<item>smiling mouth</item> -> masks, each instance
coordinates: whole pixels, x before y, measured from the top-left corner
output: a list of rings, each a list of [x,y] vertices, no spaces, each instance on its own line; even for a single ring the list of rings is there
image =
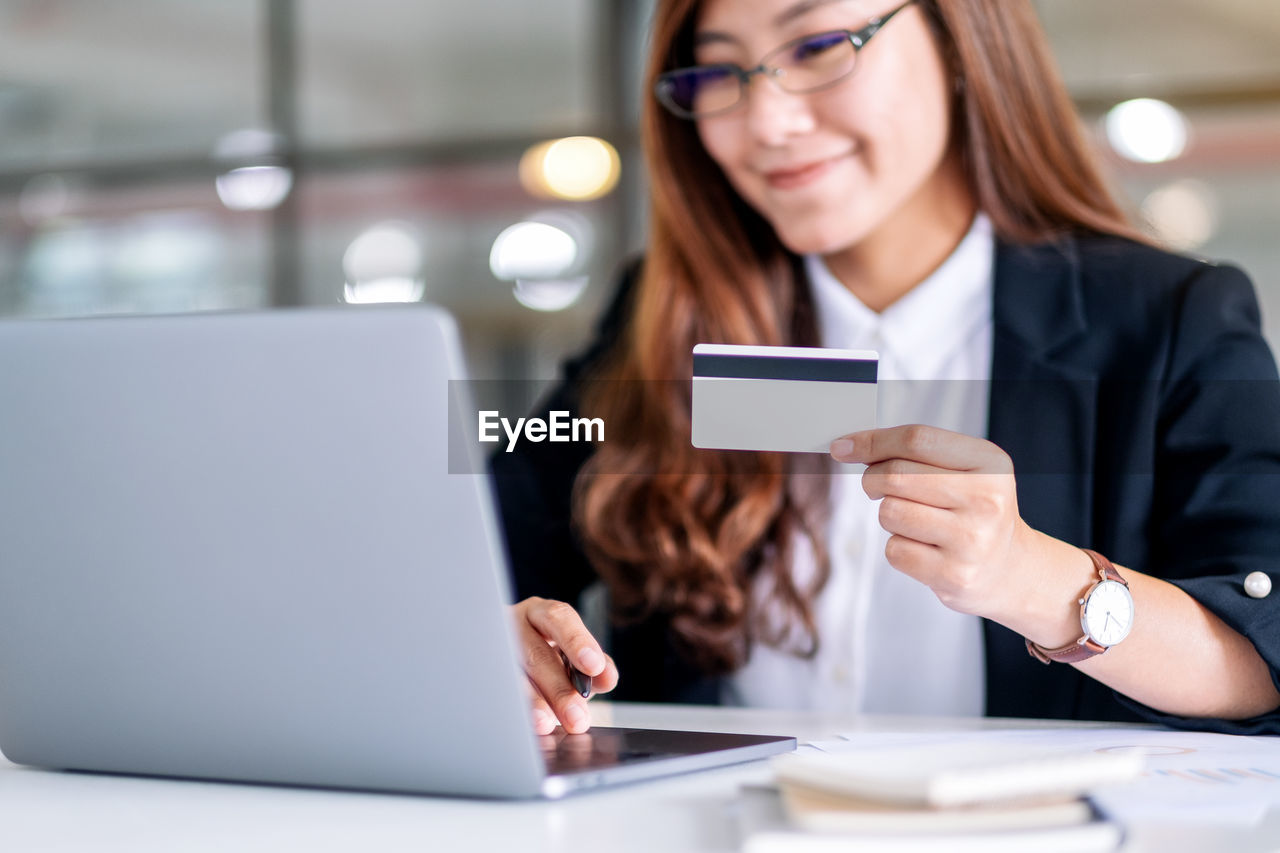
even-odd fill
[[[765,180],[771,188],[781,190],[795,189],[811,184],[827,172],[834,164],[838,158],[829,158],[792,169],[781,169],[764,172]]]

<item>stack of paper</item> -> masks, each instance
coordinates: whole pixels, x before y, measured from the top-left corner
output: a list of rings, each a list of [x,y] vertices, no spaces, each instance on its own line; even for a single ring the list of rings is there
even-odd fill
[[[784,823],[771,829],[757,826],[743,848],[751,853],[779,850],[827,850],[849,845],[852,839],[886,850],[1018,850],[1103,851],[1117,848],[1122,834],[1116,825],[1099,819],[1084,795],[1098,787],[1132,780],[1142,772],[1143,759],[1135,754],[1045,750],[960,743],[949,745],[828,754],[813,751],[776,758],[774,768]]]
[[[1136,782],[1095,790],[1090,798],[1102,813],[1125,824],[1199,824],[1230,825],[1243,829],[1260,826],[1268,814],[1280,815],[1280,738],[1272,736],[1243,736],[1169,730],[1146,726],[1049,728],[1020,726],[1015,728],[994,728],[888,732],[864,731],[847,733],[837,738],[809,743],[804,749],[836,756],[856,755],[873,761],[901,750],[963,747],[985,750],[1016,748],[1029,751],[1089,752],[1142,756],[1146,769]],[[1270,849],[1280,850],[1280,836],[1273,836]]]

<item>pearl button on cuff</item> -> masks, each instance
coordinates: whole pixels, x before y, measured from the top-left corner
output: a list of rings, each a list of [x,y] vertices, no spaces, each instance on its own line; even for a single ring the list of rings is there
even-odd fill
[[[1268,574],[1259,571],[1255,571],[1246,576],[1244,583],[1244,589],[1249,596],[1256,599],[1261,599],[1267,597],[1271,591],[1271,580]]]

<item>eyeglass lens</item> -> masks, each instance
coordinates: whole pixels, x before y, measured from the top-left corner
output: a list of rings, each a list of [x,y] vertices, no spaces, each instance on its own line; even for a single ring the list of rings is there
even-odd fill
[[[765,58],[760,64],[782,89],[795,93],[814,91],[834,82],[853,71],[858,52],[846,31],[833,31],[809,36],[783,46]],[[700,66],[668,72],[659,79],[658,96],[678,112],[693,116],[704,116],[729,109],[741,100],[750,75],[733,65]]]

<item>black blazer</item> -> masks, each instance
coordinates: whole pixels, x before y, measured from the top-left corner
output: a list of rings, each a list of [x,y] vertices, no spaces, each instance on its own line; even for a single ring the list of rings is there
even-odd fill
[[[1063,541],[1098,550],[1119,564],[1168,579],[1251,640],[1280,686],[1280,387],[1273,356],[1261,335],[1257,301],[1249,280],[1235,268],[1210,265],[1111,237],[1080,237],[1037,246],[998,245],[994,281],[994,338],[988,438],[1012,456],[1021,514],[1030,525]],[[590,446],[523,442],[514,453],[496,452],[491,460],[518,599],[534,594],[574,602],[594,577],[569,522],[570,489]],[[1067,665],[1044,665],[1029,657],[1021,637],[989,620],[985,624],[986,714],[994,716],[1154,721],[1184,727],[1236,733],[1280,733],[1280,711],[1246,722],[1175,718],[1125,698]],[[675,650],[662,618],[611,630],[610,647],[621,673],[617,699],[717,703],[721,683],[693,669]],[[567,363],[563,380],[537,409],[576,411],[576,384],[604,353],[626,322],[634,269],[624,280],[587,353]],[[1268,572],[1277,590],[1266,599],[1250,599],[1242,588],[1247,573]]]

